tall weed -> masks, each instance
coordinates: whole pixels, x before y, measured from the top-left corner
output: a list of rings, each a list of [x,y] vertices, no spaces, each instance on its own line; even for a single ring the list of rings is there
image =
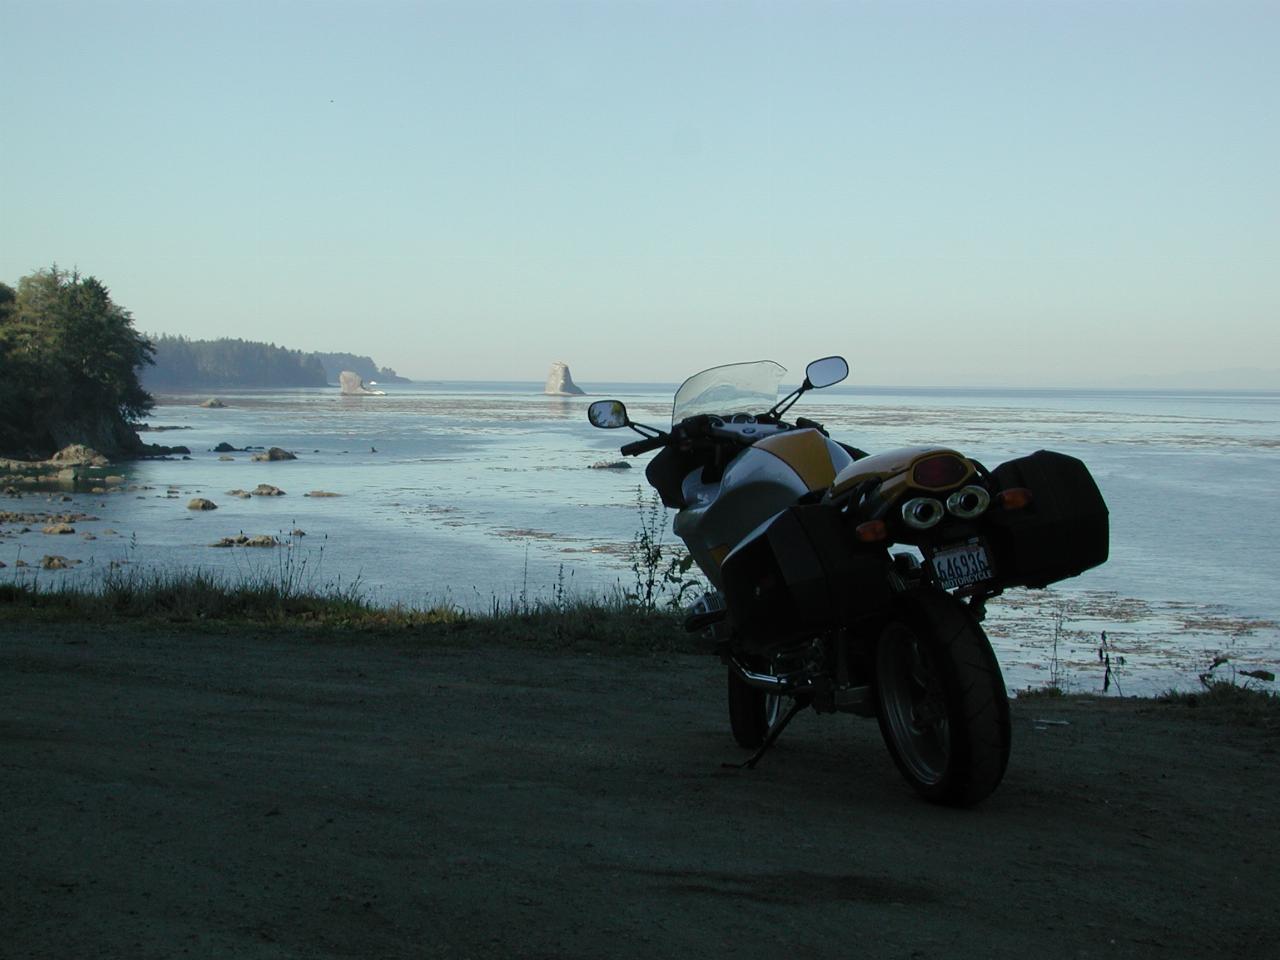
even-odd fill
[[[693,558],[686,550],[666,542],[666,517],[660,497],[655,490],[646,498],[642,487],[636,486],[636,498],[639,526],[629,546],[629,557],[633,578],[633,589],[625,592],[626,600],[641,612],[652,612],[662,607],[676,611],[683,606],[687,595],[703,588],[703,580],[693,571]]]

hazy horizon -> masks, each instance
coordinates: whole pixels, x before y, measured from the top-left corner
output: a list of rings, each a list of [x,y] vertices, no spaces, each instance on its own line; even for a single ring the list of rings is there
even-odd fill
[[[832,389],[857,391],[926,390],[970,390],[1070,392],[1076,390],[1085,391],[1156,392],[1179,391],[1214,393],[1280,393],[1280,369],[1248,368],[1199,372],[1187,371],[1166,377],[1141,375],[1115,381],[1077,382],[1026,384],[983,381],[926,383],[921,381],[884,382],[858,378],[859,371],[851,368],[850,379]],[[462,377],[414,376],[356,348],[331,351],[315,351],[285,343],[274,345],[307,353],[330,352],[366,356],[379,368],[388,368],[412,384],[468,384],[509,383],[536,386],[545,383],[546,377],[527,373],[512,377]],[[699,371],[691,370],[676,379],[605,378],[588,376],[575,372],[573,363],[567,363],[575,383],[583,387],[598,384],[628,386],[677,386],[685,377]],[[790,389],[800,381],[790,374],[804,369],[802,364],[789,369],[789,376],[783,379],[783,389]],[[724,359],[726,363],[765,358],[744,356]],[[161,394],[174,392],[172,387],[156,387],[153,392]],[[254,386],[243,388],[258,391],[271,388]],[[377,381],[387,387],[387,381]]]
[[[794,370],[821,354],[842,353],[879,383],[1011,386],[1235,385],[1243,374],[1279,389],[1280,251],[1280,6],[1252,0],[1028,3],[1011,0],[705,3],[547,0],[455,2],[230,0],[214,5],[107,0],[10,0],[5,4],[6,76],[0,95],[7,135],[0,156],[0,281],[55,264],[101,278],[143,331],[268,341],[310,351],[363,353],[413,379],[534,379],[560,358],[585,382],[676,380],[714,364],[771,355]]]

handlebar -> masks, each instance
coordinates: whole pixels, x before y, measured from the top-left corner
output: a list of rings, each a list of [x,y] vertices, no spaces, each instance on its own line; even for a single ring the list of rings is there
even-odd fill
[[[689,418],[674,427],[670,434],[660,433],[656,436],[643,438],[620,447],[620,453],[626,456],[636,456],[674,443],[685,449],[709,448],[724,445],[748,446],[776,430],[791,429],[781,421],[753,420],[748,424],[727,423],[720,418],[704,414]],[[810,421],[805,423],[821,430],[821,426]]]
[[[665,436],[648,437],[623,445],[619,452],[625,456],[635,456],[667,445],[671,437]]]

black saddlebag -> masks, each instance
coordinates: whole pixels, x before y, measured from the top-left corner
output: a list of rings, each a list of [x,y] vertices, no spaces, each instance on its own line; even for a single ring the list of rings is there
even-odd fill
[[[992,509],[987,515],[986,534],[994,553],[996,575],[1001,585],[1039,587],[1074,576],[1107,560],[1109,548],[1109,514],[1101,493],[1083,461],[1067,455],[1043,450],[1002,464],[993,471],[995,489],[1027,488],[1033,493],[1029,506],[1016,510]]]
[[[766,653],[880,608],[890,599],[885,551],[863,548],[847,533],[837,508],[817,504],[791,507],[775,517],[764,530],[732,552],[722,566],[723,589],[736,641],[749,653]]]

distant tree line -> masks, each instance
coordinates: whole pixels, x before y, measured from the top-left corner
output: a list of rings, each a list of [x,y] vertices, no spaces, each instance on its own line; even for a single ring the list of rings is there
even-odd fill
[[[187,390],[238,387],[310,387],[336,383],[342,371],[351,370],[367,380],[404,381],[389,368],[377,368],[371,358],[347,353],[310,353],[260,342],[239,339],[193,340],[181,336],[159,335],[152,338],[155,350],[154,365],[144,373],[144,382],[149,389]]]
[[[54,267],[21,277],[16,289],[0,282],[0,451],[19,457],[44,457],[71,442],[85,443],[110,454],[139,445],[127,423],[145,414],[152,408],[152,398],[139,383],[138,370],[152,363],[153,345],[134,329],[131,314],[112,301],[108,288],[98,280]]]
[[[192,340],[179,336],[160,335],[153,338],[155,351],[154,366],[146,371],[144,383],[151,389],[179,389],[213,387],[293,387],[324,386],[329,382],[324,367],[315,355],[270,344],[239,339]]]

